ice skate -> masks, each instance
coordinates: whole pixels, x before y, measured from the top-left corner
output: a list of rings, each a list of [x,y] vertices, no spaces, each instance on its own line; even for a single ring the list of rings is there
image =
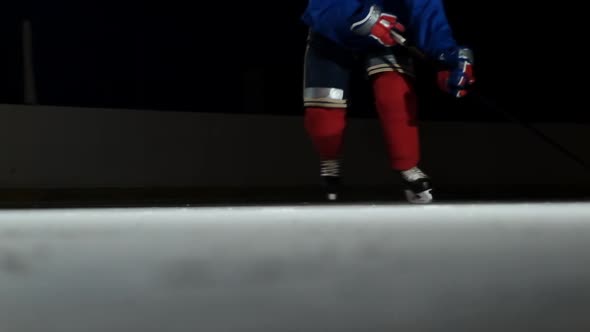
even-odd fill
[[[321,175],[322,183],[326,199],[329,201],[335,201],[339,199],[340,189],[340,162],[337,160],[325,160],[321,162]]]
[[[433,202],[433,200],[431,179],[418,168],[415,167],[411,169],[401,172],[401,175],[405,186],[404,193],[406,198],[409,203],[416,204],[427,204]]]

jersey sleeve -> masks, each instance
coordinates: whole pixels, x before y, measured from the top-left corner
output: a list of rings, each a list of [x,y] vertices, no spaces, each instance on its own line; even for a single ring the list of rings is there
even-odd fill
[[[432,57],[437,58],[445,51],[456,46],[456,41],[453,36],[453,33],[448,21],[442,0],[405,0],[410,12],[410,24],[415,44],[427,54]]]

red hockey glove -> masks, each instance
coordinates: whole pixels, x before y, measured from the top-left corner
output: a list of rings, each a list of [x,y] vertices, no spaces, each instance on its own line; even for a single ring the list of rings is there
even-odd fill
[[[376,40],[381,44],[388,47],[396,45],[397,41],[392,37],[391,32],[392,30],[399,33],[403,33],[405,31],[405,27],[397,21],[397,17],[393,15],[389,14],[381,14],[376,24],[372,27],[371,31],[370,36]]]
[[[351,30],[358,35],[368,36],[374,39],[382,45],[390,47],[396,45],[397,41],[391,36],[391,32],[394,31],[398,33],[402,33],[405,31],[405,27],[400,23],[395,15],[384,13],[382,13],[380,8],[374,4],[369,9],[367,14],[363,18],[351,25]]]
[[[440,55],[440,60],[444,63],[449,66],[448,70],[439,71],[438,76],[438,86],[444,91],[458,98],[466,96],[471,85],[475,83],[475,78],[473,72],[473,52],[469,48],[459,47],[446,52]]]

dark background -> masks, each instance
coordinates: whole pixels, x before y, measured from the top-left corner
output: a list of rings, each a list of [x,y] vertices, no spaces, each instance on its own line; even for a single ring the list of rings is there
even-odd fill
[[[23,93],[21,28],[23,19],[29,19],[33,24],[35,70],[38,102],[45,105],[55,105],[209,112],[301,115],[301,78],[306,28],[300,20],[306,1],[254,2],[201,2],[161,1],[152,3],[139,1],[46,1],[30,0],[10,5],[3,13],[1,35],[3,47],[0,56],[0,103],[23,103]],[[487,2],[456,0],[445,2],[449,19],[459,42],[475,49],[478,90],[503,108],[527,121],[572,122],[587,122],[590,118],[583,104],[576,104],[576,91],[575,75],[582,69],[569,63],[576,63],[576,50],[561,48],[553,40],[566,36],[569,31],[559,7],[517,7],[508,1]],[[485,107],[475,99],[455,100],[439,92],[433,84],[431,71],[422,67],[420,73],[421,119],[431,121],[503,121],[503,117]],[[352,116],[374,116],[365,85],[359,85],[356,107],[351,112]],[[576,11],[568,6],[568,13]]]

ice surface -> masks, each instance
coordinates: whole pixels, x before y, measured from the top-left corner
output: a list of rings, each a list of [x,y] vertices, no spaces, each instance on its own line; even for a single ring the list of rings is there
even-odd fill
[[[590,203],[517,204],[379,205],[276,206],[205,208],[147,208],[8,210],[0,211],[0,332],[134,332],[180,332],[289,331],[298,332],[357,331],[361,332],[497,331],[590,331]]]

